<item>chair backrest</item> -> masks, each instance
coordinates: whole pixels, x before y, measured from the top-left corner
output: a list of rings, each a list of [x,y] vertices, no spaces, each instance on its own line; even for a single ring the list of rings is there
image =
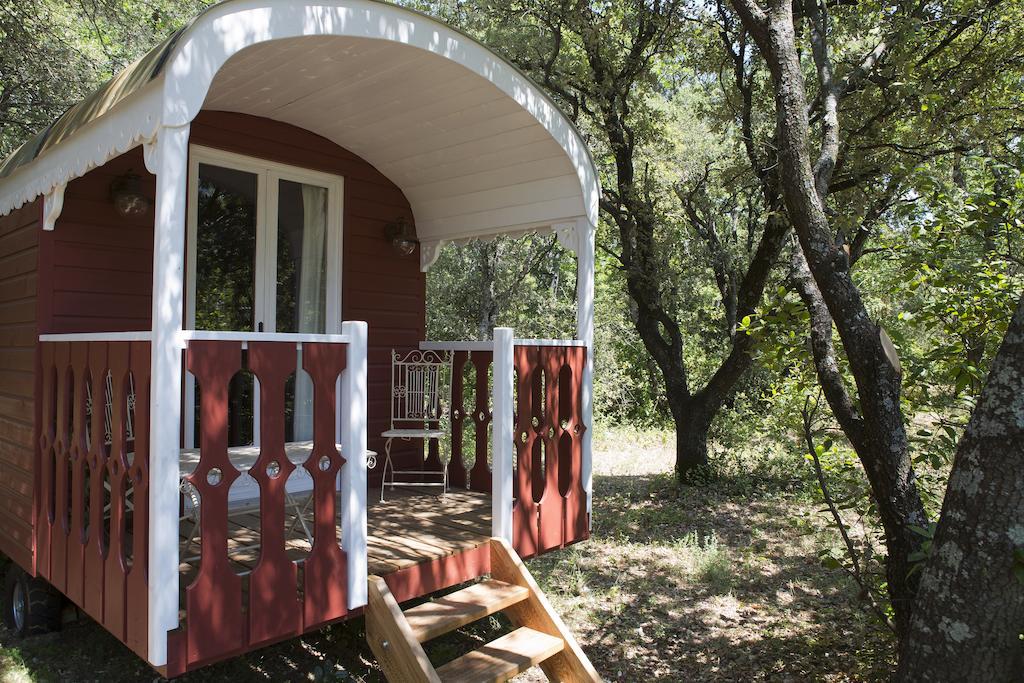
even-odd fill
[[[109,447],[112,443],[112,398],[113,394],[112,375],[108,370],[105,379],[104,404],[104,443]],[[134,415],[136,398],[133,375],[129,375],[129,384],[127,397],[126,426],[126,438],[128,442],[134,442]],[[86,409],[85,418],[86,440],[91,443],[91,418],[94,401],[92,394],[91,383],[86,383]]]
[[[443,352],[414,350],[402,355],[393,349],[392,354],[391,429],[406,428],[421,428],[433,423],[439,423],[451,399],[452,352]]]

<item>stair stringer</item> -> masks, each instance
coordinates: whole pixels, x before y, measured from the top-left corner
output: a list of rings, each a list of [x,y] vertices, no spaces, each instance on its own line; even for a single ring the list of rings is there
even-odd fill
[[[366,639],[385,675],[388,680],[412,683],[441,683],[422,646],[415,636],[402,611],[383,578],[372,574],[368,579],[368,600],[365,610]]]
[[[546,634],[561,638],[565,644],[563,650],[540,664],[549,680],[573,683],[600,682],[601,678],[571,632],[553,608],[518,555],[504,539],[493,537],[491,541],[491,575],[495,579],[527,588],[529,592],[527,599],[503,610],[516,627],[525,626]]]

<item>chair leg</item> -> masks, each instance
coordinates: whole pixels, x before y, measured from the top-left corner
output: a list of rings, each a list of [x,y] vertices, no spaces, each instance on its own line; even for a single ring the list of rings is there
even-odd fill
[[[387,481],[388,468],[390,467],[392,471],[392,485],[393,487],[394,475],[394,467],[391,462],[390,453],[392,439],[390,438],[385,441],[385,459],[384,466],[382,470],[382,475],[380,499],[381,504],[385,502],[384,492]]]
[[[292,532],[297,524],[301,525],[304,533],[311,545],[313,542],[313,535],[307,524],[304,515],[308,509],[313,498],[312,494],[301,507],[297,500],[285,490],[286,505],[292,508],[295,518],[287,529],[286,536]]]
[[[448,468],[451,458],[451,454],[449,454],[448,460],[442,460],[442,489],[441,498],[443,502],[446,498],[446,496],[448,485]],[[437,440],[439,455],[440,458],[440,439]]]

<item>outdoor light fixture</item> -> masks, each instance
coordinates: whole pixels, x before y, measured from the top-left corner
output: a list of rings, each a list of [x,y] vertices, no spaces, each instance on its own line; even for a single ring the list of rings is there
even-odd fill
[[[140,177],[132,171],[128,172],[114,180],[110,187],[110,195],[117,211],[122,217],[133,217],[143,215],[149,210],[152,202],[143,192]]]
[[[385,237],[391,244],[395,251],[402,255],[411,255],[419,242],[414,233],[412,226],[408,223],[404,217],[399,217],[395,221],[388,223],[385,227]]]

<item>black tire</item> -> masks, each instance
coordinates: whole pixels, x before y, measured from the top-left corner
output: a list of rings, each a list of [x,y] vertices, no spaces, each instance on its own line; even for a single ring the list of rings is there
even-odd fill
[[[43,579],[30,576],[16,564],[12,563],[8,568],[4,586],[3,616],[5,624],[15,635],[22,637],[55,631],[60,629],[63,597],[59,592]]]

